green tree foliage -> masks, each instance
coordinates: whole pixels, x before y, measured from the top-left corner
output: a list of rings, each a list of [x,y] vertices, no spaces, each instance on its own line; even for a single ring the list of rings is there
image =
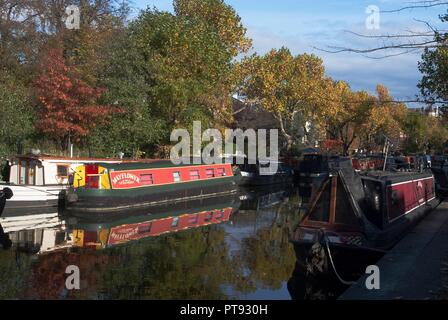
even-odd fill
[[[154,144],[168,144],[171,130],[177,127],[190,127],[194,120],[200,120],[206,125],[218,125],[223,121],[228,120],[231,113],[231,95],[236,84],[232,59],[238,54],[248,49],[250,42],[245,37],[245,30],[240,23],[240,19],[232,9],[221,1],[207,1],[213,10],[201,4],[198,8],[192,1],[179,1],[174,2],[175,14],[149,9],[142,11],[138,18],[131,22],[128,29],[116,35],[114,43],[108,47],[112,53],[101,80],[108,90],[105,96],[108,104],[116,104],[124,109],[125,113],[114,118],[110,127],[99,128],[89,139],[89,143],[97,149],[102,143],[110,145],[109,152],[123,151],[135,154],[139,149],[148,152],[154,149]]]
[[[19,152],[26,141],[30,138],[34,131],[33,124],[34,118],[34,114],[28,89],[6,70],[0,70],[0,109],[1,113],[0,120],[0,157],[4,157],[10,154]]]
[[[143,73],[135,67],[141,58],[128,39],[128,35],[126,31],[116,36],[110,47],[112,54],[108,64],[104,69],[101,84],[108,89],[102,98],[105,104],[120,106],[121,112],[112,115],[109,125],[97,127],[93,133],[88,138],[88,144],[91,149],[95,150],[95,154],[106,156],[115,156],[119,152],[134,156],[142,152],[150,152],[152,146],[160,141],[160,136],[169,134],[163,125],[164,123],[160,114],[153,112],[150,101],[150,88]]]
[[[0,248],[0,299],[16,299],[21,297],[25,288],[26,288],[28,284],[27,282],[29,278],[31,261],[30,256],[12,251],[13,250],[6,251]]]
[[[448,106],[448,48],[446,44],[448,40],[448,32],[444,31],[435,31],[435,39],[439,45],[434,48],[426,48],[418,65],[419,69],[422,74],[422,78],[418,85],[419,88],[423,97],[430,102],[433,101],[444,101],[443,105]],[[448,23],[448,14],[445,14],[440,17],[442,22]]]
[[[167,12],[163,12],[148,9],[141,14],[139,18],[130,25],[130,39],[140,58],[137,62],[138,69],[145,78],[149,91],[149,96],[151,107],[154,113],[162,115],[169,128],[188,125],[198,114],[202,114],[212,121],[213,110],[202,104],[199,98],[209,93],[226,73],[230,72],[232,56],[225,50],[225,46],[215,31],[202,20],[173,15]]]
[[[411,111],[404,120],[404,127],[406,138],[404,146],[404,151],[411,153],[418,153],[422,152],[433,153],[442,153],[448,140],[448,129],[442,119],[428,116],[417,111]]]

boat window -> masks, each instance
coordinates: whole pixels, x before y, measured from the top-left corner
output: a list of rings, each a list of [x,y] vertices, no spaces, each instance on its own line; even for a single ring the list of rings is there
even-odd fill
[[[190,180],[199,180],[200,176],[199,175],[199,171],[197,170],[191,170],[190,173]]]
[[[172,222],[171,227],[177,227],[179,223],[179,217],[174,217]]]
[[[365,180],[363,181],[364,187],[365,196],[364,207],[365,205],[364,211],[366,216],[369,221],[381,229],[383,226],[383,219],[382,202],[383,204],[382,197],[382,187],[380,182]]]
[[[216,219],[220,219],[223,218],[224,214],[224,210],[221,210],[217,211],[217,212],[215,216]]]
[[[214,176],[214,169],[206,169],[206,177],[209,178],[213,178]]]
[[[152,230],[151,229],[152,224],[146,224],[148,225],[144,225],[138,226],[137,232],[140,234],[148,233]]]
[[[193,215],[189,217],[188,222],[190,224],[196,224],[198,221],[199,216],[197,215]]]
[[[141,184],[146,185],[152,185],[153,183],[153,175],[151,174],[141,174],[140,177]]]
[[[176,171],[174,173],[173,171],[173,176],[174,182],[178,182],[181,181],[180,172]]]
[[[336,194],[337,196],[336,201],[336,205],[335,222],[340,224],[351,225],[358,225],[358,220],[355,214],[351,205],[347,194],[341,181],[338,178],[338,185]]]
[[[26,184],[26,174],[27,162],[25,161],[21,161],[20,164],[20,165],[19,184],[23,184],[22,185]]]
[[[66,165],[57,165],[57,176],[60,177],[67,177],[68,175],[68,166]]]
[[[319,199],[317,200],[316,204],[308,218],[310,221],[327,222],[329,221],[330,211],[330,191],[331,181],[329,180],[325,188],[321,194]]]
[[[97,175],[87,175],[86,188],[95,189],[97,189],[99,186],[99,178],[101,178]]]
[[[206,222],[210,222],[212,220],[213,216],[213,212],[208,212],[205,217],[204,221]]]
[[[28,184],[33,185],[35,184],[35,174],[36,168],[35,163],[31,163],[28,169]]]
[[[225,168],[218,168],[217,171],[217,176],[226,176],[226,173]]]
[[[55,239],[55,245],[59,245],[64,243],[66,239],[65,237],[66,233],[62,231],[58,232],[56,232]]]

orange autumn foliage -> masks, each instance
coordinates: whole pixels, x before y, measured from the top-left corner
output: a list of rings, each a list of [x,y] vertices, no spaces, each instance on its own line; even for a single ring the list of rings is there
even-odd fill
[[[37,129],[51,137],[63,139],[70,134],[73,139],[77,140],[88,135],[91,129],[100,124],[106,124],[110,119],[111,114],[115,112],[122,112],[119,108],[99,104],[98,102],[105,90],[101,88],[92,87],[84,81],[74,67],[67,65],[61,49],[53,49],[48,52],[47,58],[42,62],[42,71],[35,81],[36,94],[39,108],[39,117],[36,123]]]

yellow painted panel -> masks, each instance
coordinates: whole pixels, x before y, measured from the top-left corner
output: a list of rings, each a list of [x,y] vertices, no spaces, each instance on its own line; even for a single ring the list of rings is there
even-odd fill
[[[109,178],[109,173],[107,169],[103,167],[98,167],[98,171],[101,175],[101,189],[111,189]]]
[[[73,242],[74,246],[81,247],[83,247],[84,243],[84,230],[73,230],[72,233]]]
[[[85,186],[85,167],[86,166],[82,165],[77,167],[76,168],[74,171],[74,187],[77,188]]]
[[[99,237],[102,247],[106,247],[108,242],[109,234],[109,229],[103,229],[99,231]]]

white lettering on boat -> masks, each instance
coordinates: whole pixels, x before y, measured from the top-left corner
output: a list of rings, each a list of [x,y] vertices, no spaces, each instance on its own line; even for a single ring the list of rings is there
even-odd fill
[[[120,173],[114,176],[112,180],[113,184],[118,185],[124,185],[133,184],[135,183],[140,184],[140,179],[138,176],[128,172],[124,172],[126,173]]]

